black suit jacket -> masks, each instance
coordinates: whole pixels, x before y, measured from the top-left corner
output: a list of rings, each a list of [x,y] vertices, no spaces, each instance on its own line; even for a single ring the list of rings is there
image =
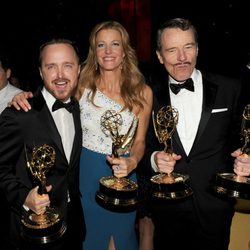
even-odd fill
[[[60,135],[44,99],[40,89],[31,100],[32,109],[28,112],[18,111],[13,108],[6,108],[0,117],[0,184],[5,193],[11,208],[12,215],[11,230],[11,236],[20,236],[19,229],[20,217],[23,211],[23,205],[28,193],[34,186],[34,180],[31,176],[27,166],[25,148],[32,148],[37,145],[47,144],[55,148],[56,156],[55,164],[47,174],[47,183],[52,185],[52,190],[49,195],[50,195],[51,206],[56,207],[66,222],[70,224],[75,223],[76,227],[76,237],[83,239],[85,232],[85,227],[83,213],[80,200],[79,181],[79,164],[82,141],[82,133],[80,119],[79,105],[77,105],[73,111],[73,115],[75,128],[75,136],[70,160],[69,164],[66,158],[63,147]],[[69,222],[68,199],[68,192],[71,200],[70,205],[71,209]]]
[[[217,172],[232,172],[233,166],[233,160],[230,153],[240,146],[240,121],[242,109],[239,105],[239,100],[241,88],[239,81],[226,78],[222,76],[205,73],[203,73],[203,95],[202,112],[197,134],[189,155],[186,155],[177,131],[172,135],[172,142],[173,150],[176,154],[180,154],[183,157],[177,163],[173,171],[176,172],[189,175],[194,193],[190,201],[181,201],[176,204],[176,209],[182,209],[183,206],[186,209],[194,210],[205,231],[210,231],[219,230],[227,224],[229,229],[233,212],[233,206],[234,202],[231,200],[226,200],[216,196],[212,189],[213,182]],[[151,154],[155,151],[159,151],[163,150],[164,146],[158,142],[154,132],[153,125],[151,120],[148,130],[146,152],[140,164],[141,172],[150,173],[154,176],[150,161]],[[154,101],[153,108],[155,115],[162,106],[171,105],[170,100],[168,84],[168,77],[166,74],[159,82],[152,78],[153,83],[152,87],[154,91]],[[167,213],[168,206],[164,205],[160,206],[157,205],[158,213]],[[223,109],[227,108],[226,112],[221,112],[213,113],[212,110],[217,109]]]

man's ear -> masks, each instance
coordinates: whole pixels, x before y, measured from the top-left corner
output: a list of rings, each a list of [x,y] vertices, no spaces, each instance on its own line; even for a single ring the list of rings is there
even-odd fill
[[[39,68],[39,71],[41,79],[43,80],[43,76],[41,70],[41,68]]]
[[[11,69],[7,69],[6,72],[6,78],[9,79],[11,75]]]
[[[159,51],[156,51],[156,54],[160,63],[163,64],[164,64],[161,54]]]

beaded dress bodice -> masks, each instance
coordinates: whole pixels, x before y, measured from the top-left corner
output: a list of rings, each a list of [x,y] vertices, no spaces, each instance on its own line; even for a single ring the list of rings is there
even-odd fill
[[[80,106],[81,114],[81,119],[83,138],[82,146],[93,151],[105,154],[112,154],[112,140],[110,136],[104,133],[101,127],[101,118],[104,113],[108,110],[113,110],[121,115],[122,123],[119,128],[119,134],[122,135],[126,134],[131,126],[133,120],[136,120],[135,124],[137,124],[138,120],[133,112],[131,112],[127,109],[122,111],[121,112],[122,106],[113,100],[104,95],[101,91],[97,90],[95,95],[94,102],[96,106],[92,104],[89,98],[89,93],[91,93],[90,89],[86,89],[83,94],[79,102]],[[133,131],[137,126],[133,124]]]

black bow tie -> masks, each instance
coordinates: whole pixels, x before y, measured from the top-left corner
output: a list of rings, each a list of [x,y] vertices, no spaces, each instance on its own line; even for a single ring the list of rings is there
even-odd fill
[[[53,103],[52,110],[53,112],[61,108],[63,108],[67,109],[71,114],[75,106],[76,102],[77,101],[73,98],[71,98],[71,101],[67,103],[64,103],[57,99],[54,104]]]
[[[180,89],[185,88],[190,91],[194,92],[194,86],[192,78],[188,78],[185,82],[181,84],[177,84],[171,83],[170,84],[171,91],[175,94],[178,94],[179,93]]]

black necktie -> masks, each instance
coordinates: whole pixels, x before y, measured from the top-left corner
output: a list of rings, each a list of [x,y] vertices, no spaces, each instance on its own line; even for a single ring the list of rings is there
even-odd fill
[[[67,109],[71,114],[75,106],[76,102],[77,101],[73,98],[71,98],[71,101],[67,103],[64,103],[57,99],[54,104],[53,103],[52,110],[53,112],[61,108],[63,108]]]
[[[180,89],[185,88],[190,91],[194,92],[194,86],[192,78],[188,78],[185,82],[181,84],[177,84],[171,83],[170,84],[171,91],[175,94],[178,94],[179,93]]]

